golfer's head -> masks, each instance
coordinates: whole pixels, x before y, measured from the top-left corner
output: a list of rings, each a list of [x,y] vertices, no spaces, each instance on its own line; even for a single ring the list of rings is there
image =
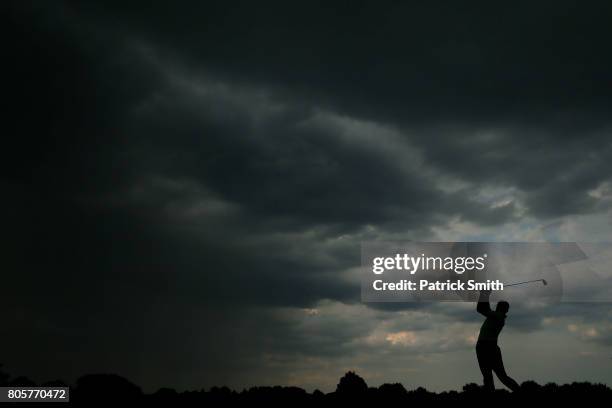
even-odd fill
[[[506,313],[508,312],[509,308],[509,303],[506,301],[500,301],[497,303],[496,310],[497,312]]]

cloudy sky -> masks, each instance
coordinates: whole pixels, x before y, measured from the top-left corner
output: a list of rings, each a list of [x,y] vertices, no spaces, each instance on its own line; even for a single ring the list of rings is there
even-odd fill
[[[370,385],[401,381],[407,388],[456,389],[480,377],[473,350],[480,321],[473,304],[361,304],[359,282],[360,242],[366,240],[611,241],[612,101],[611,7],[609,2],[532,1],[528,2],[288,2],[98,3],[22,1],[9,5],[3,51],[5,64],[2,169],[3,283],[0,287],[0,361],[13,375],[27,375],[38,381],[60,378],[68,382],[85,373],[113,371],[152,391],[161,386],[189,388],[283,384],[332,391],[343,372],[355,369]],[[558,381],[586,380],[612,383],[612,312],[608,303],[513,308],[502,341],[507,369],[517,380]]]

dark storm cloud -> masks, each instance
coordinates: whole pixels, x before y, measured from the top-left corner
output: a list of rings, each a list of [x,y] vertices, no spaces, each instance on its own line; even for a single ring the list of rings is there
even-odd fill
[[[482,2],[452,4],[437,2],[419,5],[405,3],[336,5],[309,3],[300,6],[275,3],[269,8],[247,2],[229,6],[199,4],[170,10],[161,5],[143,8],[131,4],[74,5],[74,10],[104,26],[112,22],[113,32],[154,45],[161,54],[181,62],[194,73],[206,72],[223,81],[261,86],[282,94],[296,95],[308,104],[351,116],[392,124],[409,131],[410,137],[431,163],[455,175],[479,183],[497,183],[517,187],[526,193],[524,200],[533,214],[546,217],[591,211],[596,203],[585,194],[609,177],[609,97],[611,58],[606,52],[610,6],[603,1],[581,8],[574,2],[519,2],[503,6]],[[346,206],[337,205],[338,213],[347,214]],[[325,201],[326,191],[317,191]]]
[[[195,2],[189,6],[170,8],[161,3],[144,8],[134,3],[102,3],[97,6],[73,4],[75,8],[96,19],[113,21],[113,27],[166,48],[196,64],[242,80],[308,89],[317,84],[313,91],[339,100],[341,106],[394,115],[399,113],[407,119],[447,116],[459,118],[501,118],[519,113],[536,122],[540,117],[533,107],[553,114],[560,108],[578,108],[577,101],[591,113],[605,114],[607,92],[599,86],[606,79],[611,57],[605,53],[609,4],[603,1],[581,8],[574,2],[516,2],[500,6],[484,2],[455,3],[445,2],[412,3],[330,4],[326,2],[306,2],[299,5],[272,1],[267,8],[250,2],[216,5]]]
[[[512,216],[511,207],[471,209],[475,204],[466,192],[447,193],[438,189],[424,167],[419,165],[417,156],[394,130],[337,116],[297,111],[292,99],[277,100],[250,95],[239,88],[225,87],[219,89],[214,84],[193,82],[187,87],[165,89],[140,109],[130,130],[141,136],[139,142],[148,146],[142,161],[153,163],[156,171],[173,177],[193,179],[209,187],[226,199],[245,208],[251,215],[268,220],[283,219],[297,228],[319,225],[354,231],[368,224],[382,225],[391,229],[412,229],[443,221],[444,217],[459,214],[470,220],[500,222]],[[245,102],[238,104],[232,99],[239,94]]]
[[[609,151],[604,124],[594,118],[605,99],[596,97],[603,87],[591,89],[569,115],[555,103],[554,91],[565,87],[549,86],[514,73],[524,65],[532,71],[560,75],[553,65],[569,70],[567,83],[577,87],[577,75],[606,81],[588,70],[601,70],[606,63],[605,56],[581,55],[600,42],[598,18],[583,27],[583,19],[598,11],[573,10],[572,5],[541,6],[524,13],[520,6],[498,13],[514,24],[525,23],[522,31],[508,30],[481,5],[455,8],[397,6],[381,7],[370,13],[315,8],[298,9],[304,23],[295,25],[298,12],[277,8],[274,14],[248,4],[229,9],[200,5],[199,12],[184,13],[184,8],[159,13],[155,5],[146,11],[130,6],[85,6],[70,3],[58,11],[45,28],[62,48],[45,45],[48,53],[73,57],[52,71],[61,74],[41,85],[40,95],[52,82],[76,109],[61,103],[53,104],[73,113],[77,123],[56,124],[65,144],[75,153],[93,152],[98,156],[118,145],[137,155],[150,153],[152,166],[163,165],[157,171],[199,178],[230,201],[246,202],[250,211],[302,219],[311,223],[395,224],[400,228],[444,222],[433,214],[451,214],[486,223],[502,222],[510,216],[512,205],[492,211],[467,199],[473,191],[450,195],[438,194],[420,174],[403,174],[383,155],[373,157],[368,147],[329,136],[333,129],[294,126],[312,116],[313,107],[322,107],[363,119],[382,120],[400,131],[400,136],[421,150],[425,162],[461,179],[520,188],[529,209],[537,215],[551,216],[592,210],[596,201],[585,194],[607,178]],[[279,102],[290,104],[284,112],[261,126],[252,126],[244,107],[221,103],[212,119],[193,105],[192,95],[171,94],[154,67],[142,67],[127,45],[137,41],[152,47],[162,58],[171,57],[191,75],[209,75],[212,81],[269,89]],[[108,177],[104,170],[111,159],[119,183],[134,169],[119,161],[133,159],[128,154],[74,159],[62,164],[66,150],[60,143],[51,171],[75,159],[74,168],[92,167],[90,176]],[[586,47],[571,44],[557,58],[570,59],[583,58],[579,67],[557,61],[552,52],[533,48],[541,41],[553,48],[569,40],[562,27],[577,23],[596,43]],[[121,128],[133,104],[149,98],[161,91],[164,99],[130,131],[143,135],[139,146],[126,145],[126,130]],[[77,130],[93,133],[86,141],[68,139]],[[432,98],[439,106],[432,118],[423,111]],[[373,74],[381,67],[417,67],[410,70],[385,70],[385,75]],[[366,112],[373,104],[384,109],[386,117]],[[578,16],[568,23],[557,17],[570,10]],[[461,78],[464,59],[470,60],[470,76]],[[491,64],[500,53],[513,64]],[[485,57],[470,59],[470,52],[460,52],[464,46]],[[480,94],[486,83],[502,91]],[[508,100],[522,102],[518,109],[508,109]],[[359,101],[354,92],[365,95],[360,107],[349,101]],[[356,87],[350,72],[363,74]],[[435,76],[436,81],[427,81],[414,72]],[[78,44],[66,50],[71,35]],[[96,179],[80,182],[96,188]],[[512,96],[513,92],[533,92],[520,97]],[[318,59],[304,49],[317,49]],[[415,220],[398,220],[398,213]],[[597,57],[598,66],[585,65]],[[305,18],[311,14],[321,16],[320,20]],[[522,81],[517,87],[506,78]],[[401,98],[391,96],[405,88]],[[50,112],[55,121],[63,115]],[[30,66],[41,66],[40,61],[31,61]],[[86,68],[95,60],[95,71]],[[217,95],[200,102],[209,104]],[[437,86],[446,81],[453,87]],[[282,71],[296,78],[284,78]]]
[[[345,327],[332,315],[313,327],[278,317],[268,309],[316,307],[323,298],[355,305],[360,291],[350,271],[359,261],[358,245],[360,238],[428,236],[430,229],[456,218],[484,226],[516,220],[523,205],[527,215],[549,217],[601,210],[601,202],[586,193],[609,178],[609,72],[607,4],[578,8],[572,3],[513,4],[493,11],[490,4],[379,5],[277,4],[269,8],[249,1],[232,7],[197,2],[173,8],[164,3],[18,3],[9,8],[11,40],[5,52],[10,68],[3,162],[3,223],[8,240],[3,298],[8,305],[3,330],[14,354],[10,363],[40,372],[36,362],[46,359],[35,340],[42,338],[62,356],[127,372],[152,384],[163,385],[162,373],[156,379],[146,359],[165,347],[200,351],[197,356],[159,355],[157,362],[179,378],[194,367],[207,371],[207,380],[223,382],[262,350],[279,350],[287,353],[355,355],[368,347],[350,341],[367,335],[381,315]],[[470,321],[469,312],[444,306],[431,312],[443,320]],[[517,326],[529,331],[542,322],[531,313],[517,313]],[[247,348],[240,341],[241,330],[254,338]],[[427,331],[426,320],[409,329]],[[12,330],[24,333],[28,340],[9,335]]]

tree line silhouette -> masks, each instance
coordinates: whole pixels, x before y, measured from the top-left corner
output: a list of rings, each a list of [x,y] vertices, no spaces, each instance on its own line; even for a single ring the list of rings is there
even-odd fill
[[[70,397],[71,403],[93,404],[127,402],[158,403],[178,405],[210,405],[240,403],[287,403],[303,405],[308,404],[341,403],[408,403],[412,404],[461,403],[481,403],[485,401],[499,405],[508,403],[577,403],[591,401],[603,401],[612,399],[612,390],[607,385],[587,382],[576,382],[560,385],[553,383],[541,385],[533,381],[522,382],[519,391],[512,393],[506,390],[487,391],[481,386],[474,383],[467,384],[459,391],[429,392],[423,386],[409,391],[400,383],[387,383],[377,387],[369,387],[363,378],[350,370],[340,380],[334,392],[326,393],[316,390],[310,394],[299,387],[287,386],[257,386],[237,392],[226,387],[213,387],[208,390],[178,392],[170,388],[162,388],[153,393],[147,394],[142,392],[141,388],[121,376],[113,374],[88,374],[81,377],[71,386]],[[49,387],[70,386],[59,380],[37,384],[25,376],[11,378],[0,366],[0,386],[23,387],[45,386]]]

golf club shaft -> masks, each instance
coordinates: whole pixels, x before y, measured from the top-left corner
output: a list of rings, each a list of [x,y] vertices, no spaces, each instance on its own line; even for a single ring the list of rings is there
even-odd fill
[[[504,287],[516,286],[519,285],[535,282],[540,282],[544,280],[542,279],[536,279],[534,280],[530,280],[516,283],[504,285]]]

